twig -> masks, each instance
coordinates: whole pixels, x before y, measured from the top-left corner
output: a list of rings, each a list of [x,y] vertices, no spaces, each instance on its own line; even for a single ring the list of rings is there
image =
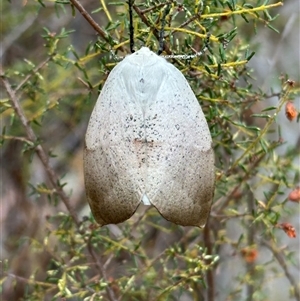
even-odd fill
[[[282,268],[286,276],[294,290],[295,298],[298,301],[300,301],[300,291],[298,286],[295,280],[291,274],[286,263],[281,251],[271,244],[265,240],[261,240],[261,243],[269,249],[273,254],[273,255],[278,262],[279,264]]]
[[[49,288],[56,288],[56,285],[54,284],[47,283],[39,281],[37,281],[33,279],[29,279],[19,276],[15,275],[11,273],[7,273],[7,277],[13,278],[18,280],[18,281],[22,282],[26,284],[31,284],[38,285]]]
[[[132,6],[134,2],[134,0],[130,0],[128,1],[129,11],[129,28],[130,44],[130,49],[131,53],[133,53],[135,52],[134,47],[134,32],[133,19]]]
[[[35,74],[47,64],[52,58],[52,56],[49,56],[48,58],[41,63],[35,68],[32,71],[32,72],[27,75],[19,84],[14,90],[15,95],[17,91],[31,78],[31,76]]]
[[[76,6],[76,8],[88,22],[96,31],[106,42],[109,42],[109,40],[108,36],[102,29],[99,25],[85,9],[78,0],[71,0],[70,1],[75,8]]]
[[[39,144],[34,148],[43,165],[46,171],[50,181],[52,185],[55,189],[57,194],[59,195],[77,226],[79,226],[80,222],[74,209],[71,205],[68,197],[62,188],[59,184],[59,179],[56,174],[52,167],[50,166],[49,162],[49,158],[42,146]],[[19,118],[25,130],[27,135],[27,139],[34,144],[37,140],[37,138],[19,103],[15,90],[12,89],[10,84],[7,79],[4,75],[1,68],[0,72],[1,74],[1,80],[11,101],[13,109]]]
[[[59,178],[56,174],[54,170],[49,163],[49,157],[46,153],[42,146],[39,144],[35,146],[35,150],[43,165],[47,173],[49,179],[56,192],[61,198],[74,222],[75,223],[80,234],[84,234],[80,227],[81,223],[73,207],[71,206],[69,197],[66,194],[62,188],[59,183]],[[19,118],[25,130],[27,136],[27,140],[33,144],[33,145],[37,142],[37,138],[29,122],[24,113],[22,108],[16,95],[16,90],[13,90],[9,82],[5,76],[3,71],[0,66],[0,78],[12,103],[12,106],[16,114]],[[87,244],[88,250],[94,260],[99,271],[102,277],[107,281],[106,273],[104,268],[100,261],[98,260],[89,240],[85,238],[84,239]],[[106,291],[110,301],[115,301],[117,300],[112,289],[107,286]],[[46,60],[35,69],[36,70],[41,69],[45,65],[48,60]],[[26,80],[28,80],[30,76],[26,76]],[[20,83],[17,89],[22,86]],[[23,81],[23,85],[24,83],[27,81]]]
[[[4,135],[0,135],[0,139],[7,140],[9,140],[20,141],[30,145],[33,145],[32,141],[29,140],[23,137],[13,136]]]
[[[184,22],[179,26],[176,28],[183,28],[185,27],[193,21],[199,18],[199,19],[201,18],[201,14],[199,13],[197,13]],[[174,32],[173,30],[170,34],[172,35]]]
[[[81,14],[87,21],[96,31],[101,37],[104,40],[109,44],[117,45],[115,44],[117,44],[114,40],[112,44],[112,40],[109,36],[99,25],[85,9],[78,0],[71,0],[70,1],[72,4]],[[124,51],[124,48],[121,46],[117,48],[121,50],[122,51]]]
[[[207,278],[207,301],[214,301],[215,292],[214,277],[214,273],[211,267],[207,272],[206,274]],[[203,236],[204,234],[204,242],[205,246],[207,249],[207,254],[211,255],[212,253],[213,255],[212,248],[212,244],[210,239],[210,235],[209,218],[204,229]]]
[[[148,262],[144,268],[140,270],[139,274],[136,274],[132,276],[130,284],[129,282],[126,287],[120,296],[118,300],[118,301],[122,301],[123,299],[123,298],[132,287],[134,283],[135,279],[136,279],[139,277],[143,277],[143,274],[150,270],[149,269],[153,268],[155,262],[156,262],[166,253],[167,249],[165,249],[165,250],[158,254],[158,255]]]
[[[141,19],[147,26],[147,27],[151,28],[154,35],[159,42],[159,31],[155,28],[153,28],[148,20],[145,16],[142,10],[140,10],[136,5],[132,5],[133,8]],[[164,41],[163,46],[163,47],[167,54],[171,55],[172,53],[172,52],[166,43]]]
[[[88,250],[96,264],[97,267],[101,274],[104,279],[107,279],[107,277],[105,269],[103,265],[100,261],[95,253],[95,252],[90,241],[90,239],[87,243]],[[118,300],[115,295],[113,290],[108,286],[107,285],[106,290],[107,294],[110,301],[116,301]]]
[[[171,3],[165,2],[167,3],[161,3],[157,5],[155,5],[146,9],[142,10],[141,9],[141,13],[145,14],[152,11],[156,9],[159,9],[165,6],[165,5]]]
[[[248,246],[252,246],[254,243],[254,234],[255,236],[254,228],[252,224],[252,220],[250,218],[250,220],[246,222],[248,223],[247,230],[247,242]],[[249,213],[254,212],[255,208],[254,200],[254,196],[251,190],[249,189],[248,188],[247,199],[247,210]],[[253,296],[255,289],[254,284],[250,281],[246,283],[246,295],[247,293],[246,300],[249,301],[253,301]],[[246,264],[246,268],[247,272],[251,277],[251,278],[255,277],[255,266],[253,262],[247,262]]]
[[[227,196],[225,200],[223,202],[223,198],[221,198],[212,205],[212,209],[216,209],[218,210],[214,213],[217,214],[221,214],[225,208],[226,208],[233,197],[238,191],[242,184],[246,182],[247,179],[251,176],[253,171],[258,165],[265,156],[265,153],[264,153],[252,163],[251,168],[250,167],[236,186],[235,186]]]

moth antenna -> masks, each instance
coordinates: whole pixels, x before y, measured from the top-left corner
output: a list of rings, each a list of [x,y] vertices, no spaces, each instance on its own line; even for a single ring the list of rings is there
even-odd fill
[[[170,4],[167,4],[166,8],[165,8],[161,22],[161,28],[159,32],[159,49],[157,54],[159,55],[163,52],[164,48],[164,30],[166,23],[166,18],[170,11]]]
[[[130,0],[128,1],[129,11],[129,28],[130,44],[130,49],[131,53],[133,53],[135,52],[134,47],[134,33],[133,18],[133,14],[132,7],[134,3],[134,0]]]

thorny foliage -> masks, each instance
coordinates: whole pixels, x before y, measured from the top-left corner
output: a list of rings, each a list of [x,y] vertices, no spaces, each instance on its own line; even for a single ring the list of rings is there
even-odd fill
[[[299,199],[299,172],[297,146],[287,147],[285,153],[279,157],[277,150],[285,141],[277,121],[278,114],[285,109],[291,123],[299,123],[299,113],[292,102],[299,94],[299,84],[286,76],[279,77],[279,92],[267,94],[253,86],[253,71],[246,65],[253,55],[248,39],[264,25],[277,32],[272,24],[276,18],[274,11],[280,12],[281,2],[243,1],[238,0],[184,1],[179,5],[176,1],[136,1],[133,7],[134,17],[135,48],[139,49],[143,44],[157,52],[160,26],[167,2],[171,5],[166,20],[164,54],[191,54],[202,49],[203,42],[210,32],[209,50],[202,56],[188,60],[172,59],[172,63],[185,75],[199,100],[211,130],[216,158],[216,190],[210,219],[205,229],[176,226],[164,220],[155,210],[142,208],[129,220],[121,224],[99,228],[90,213],[85,198],[82,175],[82,152],[85,131],[92,108],[109,72],[117,62],[115,58],[129,54],[129,23],[127,3],[102,1],[98,4],[75,0],[35,2],[27,1],[19,4],[3,3],[3,68],[1,72],[2,155],[1,162],[3,189],[1,197],[2,259],[2,300],[184,300],[268,300],[268,281],[285,275],[292,299],[300,300],[299,285],[291,270],[300,266],[288,244],[282,244],[283,236],[296,237],[295,225],[287,223],[292,217]],[[278,99],[276,105],[268,104],[271,97]]]

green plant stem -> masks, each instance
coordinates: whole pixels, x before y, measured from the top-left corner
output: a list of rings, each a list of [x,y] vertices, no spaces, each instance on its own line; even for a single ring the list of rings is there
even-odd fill
[[[263,5],[258,7],[242,9],[220,13],[205,14],[201,15],[202,20],[203,19],[221,17],[235,15],[239,14],[237,15],[245,14],[253,12],[262,11],[275,7],[282,6],[283,4],[283,2],[278,2],[273,4],[267,5]]]

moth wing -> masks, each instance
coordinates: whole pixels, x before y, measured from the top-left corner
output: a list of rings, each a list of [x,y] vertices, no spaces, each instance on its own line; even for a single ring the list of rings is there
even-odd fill
[[[214,157],[211,145],[212,141],[208,127],[200,106],[188,83],[179,70],[145,47],[126,58],[114,68],[102,90],[91,117],[86,136],[86,146],[84,154],[84,167],[87,195],[93,214],[100,225],[123,222],[132,215],[141,201],[150,201],[167,220],[185,226],[204,226],[210,210],[214,187]]]
[[[197,100],[187,81],[179,70],[169,63],[158,65],[156,72],[164,73],[151,108],[148,112],[151,116],[155,116],[155,131],[147,131],[148,151],[147,181],[146,192],[148,197],[152,204],[156,207],[163,217],[172,222],[185,226],[196,226],[203,227],[209,214],[213,196],[215,179],[214,170],[214,154],[212,148],[212,141],[210,133],[205,117]],[[147,128],[153,128],[150,123]]]
[[[93,214],[97,222],[101,225],[123,222],[132,216],[140,203],[143,196],[145,172],[142,167],[142,163],[145,159],[143,156],[145,145],[138,140],[134,141],[134,133],[139,131],[142,121],[142,115],[138,104],[133,101],[131,93],[126,85],[127,75],[123,72],[130,69],[130,65],[125,58],[111,72],[103,88],[91,115],[86,134],[86,144],[84,152],[84,173],[87,198]]]

